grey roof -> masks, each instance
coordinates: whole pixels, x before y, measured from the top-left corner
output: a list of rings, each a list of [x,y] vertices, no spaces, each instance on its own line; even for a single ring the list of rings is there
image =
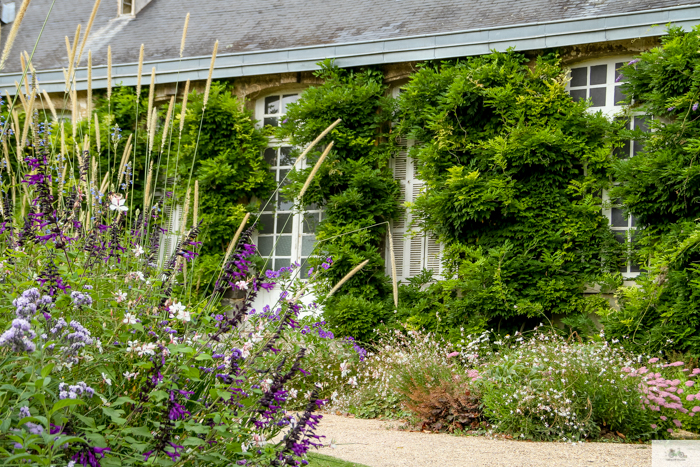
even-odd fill
[[[111,45],[114,64],[129,64],[115,69],[124,84],[134,84],[140,44],[145,44],[145,75],[152,63],[157,66],[158,82],[169,82],[185,78],[205,79],[214,42],[220,40],[215,78],[313,69],[317,61],[333,56],[344,66],[473,55],[511,46],[523,50],[663,34],[662,28],[650,28],[655,24],[675,22],[688,26],[700,23],[700,2],[676,0],[347,0],[343,1],[321,0],[153,0],[134,17],[117,17],[116,0],[102,0],[83,57],[83,66],[88,49],[92,49],[95,87],[99,87],[106,72],[98,67],[106,63],[107,45]],[[93,0],[56,0],[50,15],[51,0],[32,0],[14,45],[10,60],[0,76],[0,90],[15,80],[20,69],[18,57],[20,51],[33,49],[42,26],[48,15],[46,26],[37,45],[33,63],[38,70],[59,70],[68,63],[64,36],[72,40],[78,23],[85,29],[93,6]],[[52,82],[59,89],[63,80],[62,71],[40,74],[44,87],[51,91]],[[178,60],[184,19],[188,11],[191,15],[183,61]],[[3,27],[3,42],[7,36],[8,25]],[[79,72],[78,80],[85,76]]]

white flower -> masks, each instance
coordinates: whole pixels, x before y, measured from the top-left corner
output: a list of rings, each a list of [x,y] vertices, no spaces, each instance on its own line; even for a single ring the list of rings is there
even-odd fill
[[[127,344],[127,352],[130,352],[138,350],[140,346],[138,341],[128,341]]]
[[[236,287],[241,290],[246,290],[248,289],[248,285],[246,281],[241,280],[241,281],[236,282]]]
[[[139,356],[143,356],[144,354],[149,355],[155,355],[156,344],[150,343],[146,343],[141,346],[140,347],[135,349],[137,352]]]
[[[132,373],[128,371],[123,373],[124,377],[126,377],[127,380],[129,380],[133,377],[136,377],[138,374],[138,372],[136,372]]]
[[[104,381],[107,385],[111,386],[112,384],[111,380],[103,371],[101,374]]]
[[[113,211],[126,212],[128,209],[128,207],[124,206],[126,200],[122,198],[121,194],[117,194],[110,197],[110,204],[109,208]]]
[[[346,361],[345,361],[340,364],[341,376],[343,377],[347,376],[348,373],[350,368],[350,364]]]
[[[356,387],[358,383],[357,384],[357,380],[355,376],[354,376],[350,378],[349,377],[348,383],[353,386],[351,387]]]
[[[138,257],[144,253],[144,249],[139,245],[138,245],[132,250],[135,256]]]
[[[122,322],[125,324],[134,324],[137,322],[136,317],[134,314],[130,313],[127,312],[124,316],[124,318]]]
[[[116,296],[115,297],[117,303],[121,303],[122,301],[126,300],[127,296],[127,293],[120,290],[117,290],[119,291],[112,293]]]
[[[178,302],[169,306],[169,310],[172,318],[173,316],[179,320],[187,322],[191,320],[190,312],[186,311],[186,307],[180,302]]]
[[[293,388],[289,390],[288,393],[291,399],[295,399],[296,398],[298,394],[298,390]]]

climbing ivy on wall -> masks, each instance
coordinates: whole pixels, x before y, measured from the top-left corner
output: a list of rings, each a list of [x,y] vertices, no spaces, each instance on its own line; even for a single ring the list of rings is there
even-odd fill
[[[289,199],[297,196],[324,146],[333,141],[334,145],[301,202],[302,206],[314,204],[324,208],[324,217],[317,229],[316,237],[319,242],[315,254],[320,255],[317,265],[328,256],[333,257],[334,265],[329,271],[329,284],[335,283],[362,261],[369,260],[368,264],[343,286],[342,292],[329,298],[325,305],[324,317],[337,332],[364,340],[370,339],[374,327],[391,316],[390,306],[386,301],[391,292],[391,285],[385,273],[383,253],[387,222],[398,215],[400,207],[398,203],[399,186],[388,166],[395,148],[388,136],[394,103],[387,93],[382,72],[372,68],[356,70],[340,69],[327,60],[315,75],[325,80],[322,85],[311,87],[301,94],[300,99],[287,107],[286,121],[281,124],[277,137],[287,139],[296,147],[305,147],[338,118],[343,120],[308,157],[308,169],[291,172],[291,184],[284,189]]]
[[[613,126],[603,115],[588,112],[586,102],[573,102],[565,89],[565,75],[556,55],[543,55],[531,61],[520,53],[510,52],[422,66],[412,77],[398,100],[400,132],[417,142],[412,151],[426,188],[411,208],[425,228],[436,233],[445,245],[446,280],[430,286],[423,301],[418,283],[404,290],[403,316],[416,325],[458,333],[461,327],[476,332],[487,326],[509,329],[551,320],[556,315],[568,317],[570,324],[579,321],[577,317],[607,305],[598,298],[583,298],[585,286],[605,279],[605,274],[617,271],[621,261],[619,248],[601,211],[601,190],[611,186]]]
[[[619,161],[616,165],[615,177],[619,184],[612,192],[612,196],[619,197],[630,213],[635,216],[637,225],[636,246],[638,253],[637,262],[647,265],[648,272],[639,276],[636,287],[622,287],[619,291],[620,310],[610,312],[604,321],[607,334],[620,339],[628,339],[630,345],[646,350],[674,349],[700,356],[700,229],[697,224],[700,211],[700,27],[685,33],[681,28],[671,27],[668,35],[663,37],[661,46],[642,54],[622,69],[630,112],[649,116],[650,133],[627,132],[626,137],[644,142],[644,150],[628,160]]]

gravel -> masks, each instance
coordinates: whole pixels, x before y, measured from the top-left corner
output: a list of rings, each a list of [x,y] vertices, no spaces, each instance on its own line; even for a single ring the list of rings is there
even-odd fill
[[[549,442],[534,442],[494,439],[481,436],[458,436],[396,430],[397,423],[374,420],[364,420],[325,414],[317,433],[326,437],[322,440],[325,446],[332,442],[335,447],[323,447],[319,452],[341,459],[366,465],[370,467],[445,467],[506,466],[510,467],[573,466],[638,467],[651,466],[651,446],[638,444],[600,443],[573,444]]]

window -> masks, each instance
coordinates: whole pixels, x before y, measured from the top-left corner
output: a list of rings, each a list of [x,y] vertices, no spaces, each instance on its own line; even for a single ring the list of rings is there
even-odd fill
[[[593,111],[602,110],[612,113],[619,111],[625,97],[622,91],[622,81],[619,70],[628,60],[617,60],[600,63],[594,63],[584,66],[575,66],[570,69],[569,93],[575,101],[591,99]]]
[[[124,15],[129,15],[133,14],[133,0],[121,0],[120,7],[121,5],[121,14]]]
[[[306,277],[308,269],[307,259],[312,254],[315,243],[315,234],[317,225],[321,221],[323,213],[317,206],[307,206],[303,213],[294,210],[294,200],[286,199],[282,193],[277,191],[267,206],[262,206],[256,242],[262,258],[270,258],[266,266],[267,269],[279,269],[295,262],[302,264],[301,277]],[[271,140],[269,146],[264,152],[263,157],[270,166],[276,183],[286,185],[285,179],[297,160],[292,155],[292,147],[283,141]],[[256,106],[256,115],[261,117],[262,125],[278,126],[283,121],[287,105],[298,100],[299,93],[284,93],[269,96],[259,99]],[[300,161],[297,165],[298,170],[305,168],[306,161]]]
[[[623,102],[626,98],[621,88],[624,81],[619,69],[632,58],[617,58],[612,60],[590,62],[572,67],[568,87],[569,92],[574,100],[590,99],[592,104],[590,111],[594,112],[601,111],[610,118],[618,119],[624,118],[627,129],[649,132],[648,117],[644,115],[620,116],[623,106]],[[619,200],[611,200],[606,190],[603,194],[604,206],[602,210],[617,240],[622,244],[627,245],[627,256],[631,259],[636,221],[632,215],[625,216],[625,211]],[[629,140],[622,147],[614,149],[614,154],[621,159],[631,158],[643,149],[643,141]],[[627,264],[620,268],[623,277],[628,278],[636,277],[642,269],[628,258]]]

